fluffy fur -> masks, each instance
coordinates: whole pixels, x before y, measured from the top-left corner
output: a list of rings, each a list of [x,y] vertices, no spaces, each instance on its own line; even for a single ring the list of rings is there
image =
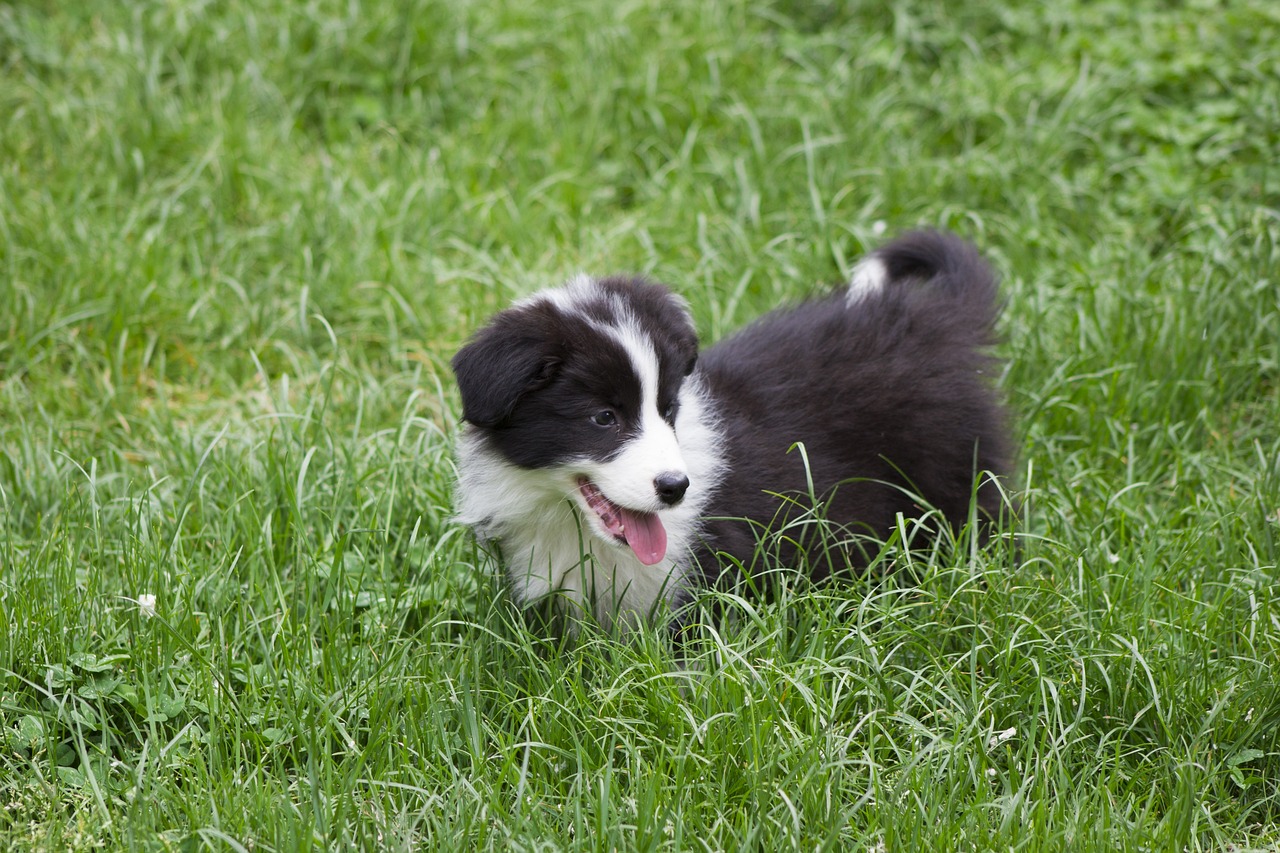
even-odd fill
[[[498,548],[515,598],[528,605],[554,595],[605,623],[636,623],[664,604],[678,607],[691,590],[745,568],[764,551],[817,577],[866,564],[862,541],[889,534],[899,514],[919,516],[927,505],[941,521],[958,528],[972,517],[997,518],[1001,507],[999,488],[990,475],[1003,475],[1009,465],[1004,413],[992,385],[989,346],[998,309],[995,278],[976,250],[952,234],[921,232],[903,236],[863,260],[846,289],[771,313],[700,354],[685,301],[659,285],[635,278],[575,278],[563,288],[541,292],[497,314],[453,359],[466,425],[459,444],[458,518]]]

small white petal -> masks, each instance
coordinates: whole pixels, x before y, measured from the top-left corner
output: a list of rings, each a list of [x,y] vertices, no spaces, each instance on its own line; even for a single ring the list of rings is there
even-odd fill
[[[1011,727],[1007,729],[992,735],[988,742],[988,748],[990,749],[1004,743],[1017,735],[1017,731],[1016,727]]]

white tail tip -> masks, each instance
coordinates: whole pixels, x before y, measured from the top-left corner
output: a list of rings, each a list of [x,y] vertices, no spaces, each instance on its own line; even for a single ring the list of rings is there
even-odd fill
[[[877,293],[883,289],[888,276],[888,271],[884,263],[878,258],[873,255],[863,259],[855,267],[852,273],[847,296],[847,305],[852,306],[866,297]]]

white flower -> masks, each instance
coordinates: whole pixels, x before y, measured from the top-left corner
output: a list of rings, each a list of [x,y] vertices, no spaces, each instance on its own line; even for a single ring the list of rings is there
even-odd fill
[[[993,749],[1011,739],[1017,735],[1017,731],[1016,727],[1011,727],[1003,731],[993,734],[990,738],[987,744],[987,749]]]
[[[140,613],[143,617],[150,617],[156,615],[156,607],[157,599],[154,594],[145,593],[138,596],[137,602]]]

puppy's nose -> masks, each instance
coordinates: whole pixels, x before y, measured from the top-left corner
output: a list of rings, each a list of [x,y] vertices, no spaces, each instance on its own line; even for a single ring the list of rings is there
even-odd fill
[[[682,500],[690,484],[688,477],[681,472],[665,472],[658,475],[654,481],[655,490],[660,501],[668,506],[674,506]]]

